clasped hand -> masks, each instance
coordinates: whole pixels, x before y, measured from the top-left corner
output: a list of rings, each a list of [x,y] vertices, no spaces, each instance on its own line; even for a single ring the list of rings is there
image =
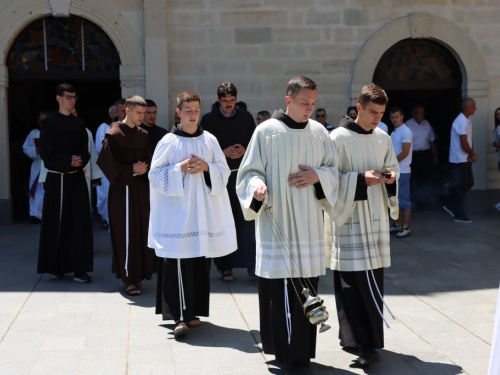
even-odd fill
[[[232,159],[236,159],[240,158],[244,155],[245,151],[245,148],[240,144],[235,144],[235,145],[227,147],[227,148],[223,150],[224,155],[228,158]]]
[[[196,174],[202,172],[206,172],[210,169],[209,168],[208,164],[203,160],[197,156],[193,154],[191,154],[191,158],[189,159],[184,160],[181,164],[181,171],[183,172],[187,172],[191,174]]]
[[[72,158],[71,162],[71,167],[78,167],[82,166],[82,161],[81,156],[74,155],[70,157]]]
[[[139,161],[139,162],[133,164],[133,173],[139,175],[141,175],[147,172],[148,166],[145,162],[143,162]]]

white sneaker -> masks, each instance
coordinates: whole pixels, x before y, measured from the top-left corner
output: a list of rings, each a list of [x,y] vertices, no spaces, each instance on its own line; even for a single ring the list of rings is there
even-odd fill
[[[401,226],[397,226],[393,225],[394,226],[391,226],[389,230],[390,234],[395,234],[400,232],[402,227]]]
[[[396,237],[401,238],[403,238],[409,236],[411,233],[411,229],[408,227],[402,227],[399,233],[397,233]]]

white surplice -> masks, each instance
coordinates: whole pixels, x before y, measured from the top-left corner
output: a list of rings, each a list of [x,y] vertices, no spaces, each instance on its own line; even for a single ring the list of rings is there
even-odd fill
[[[108,179],[104,175],[101,181],[101,185],[96,187],[96,192],[97,200],[96,207],[99,214],[101,215],[102,219],[109,223],[108,208],[108,193],[110,184]],[[95,145],[97,153],[99,154],[102,148],[102,144],[105,137],[106,132],[110,129],[110,124],[102,123],[97,130],[96,134]]]
[[[29,185],[30,190],[40,173],[43,163],[37,151],[34,139],[40,139],[40,130],[34,129],[28,135],[23,145],[23,151],[33,162],[31,166]],[[44,193],[43,185],[38,180],[34,196],[30,196],[29,202],[30,210],[29,215],[38,218],[40,221],[42,218],[42,213]]]
[[[182,259],[200,257],[219,257],[231,253],[237,249],[235,225],[226,187],[230,172],[226,159],[215,137],[206,131],[196,137],[184,137],[170,132],[157,144],[153,157],[149,174],[151,207],[148,240],[148,247],[155,249],[157,257]],[[181,171],[180,163],[189,158],[193,154],[208,162],[211,187],[207,185],[204,173],[192,174]]]
[[[390,266],[389,212],[393,219],[397,219],[399,210],[397,196],[389,196],[384,183],[367,187],[367,193],[368,199],[355,201],[357,177],[360,172],[389,169],[396,173],[396,181],[399,177],[399,166],[391,139],[382,129],[375,128],[372,134],[359,134],[344,127],[339,127],[330,134],[332,140],[338,153],[339,176],[340,182],[337,202],[329,214],[331,235],[327,239],[332,248],[331,254],[327,254],[327,259],[332,270],[343,271],[360,271]]]
[[[336,153],[333,145],[324,126],[310,119],[304,129],[292,129],[280,120],[273,118],[257,127],[251,140],[240,166],[237,178],[237,192],[246,220],[256,220],[256,275],[269,279],[276,279],[302,277],[315,277],[325,274],[325,247],[322,209],[329,209],[336,201],[338,183]],[[301,189],[289,186],[288,175],[301,171],[298,164],[313,168],[317,173],[325,198],[318,200],[315,187],[311,186]],[[275,218],[294,254],[290,254],[284,243],[273,235],[273,226],[265,211],[265,204],[270,205]],[[267,184],[268,190],[264,204],[255,212],[254,191],[259,183]]]

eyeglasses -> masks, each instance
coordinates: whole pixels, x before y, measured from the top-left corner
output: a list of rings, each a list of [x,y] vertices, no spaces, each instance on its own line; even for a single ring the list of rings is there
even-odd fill
[[[78,98],[78,96],[77,95],[71,96],[73,95],[64,95],[63,97],[67,100],[77,100]]]
[[[325,114],[318,114],[317,113],[316,118],[322,118],[326,116]]]
[[[226,100],[227,99],[222,99],[219,101],[223,104],[235,103],[236,101],[236,99]]]
[[[256,119],[254,120],[258,121],[262,120],[262,117],[256,117]]]

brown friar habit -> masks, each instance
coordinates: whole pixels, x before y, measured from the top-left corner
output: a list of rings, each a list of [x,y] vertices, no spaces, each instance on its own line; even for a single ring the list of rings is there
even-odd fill
[[[90,156],[88,148],[88,136],[82,119],[71,115],[67,116],[57,112],[42,121],[40,137],[40,155],[48,172],[44,186],[45,192],[39,248],[38,273],[63,274],[73,272],[78,273],[91,272],[93,268],[93,237],[88,190],[83,168],[89,162]],[[71,167],[72,155],[81,155],[82,167]]]
[[[97,163],[110,183],[108,202],[109,221],[113,254],[112,267],[112,272],[126,284],[136,284],[145,279],[150,280],[154,269],[155,252],[147,247],[149,215],[150,210],[149,195],[149,182],[147,173],[134,176],[133,164],[140,161],[150,165],[151,157],[147,132],[137,126],[132,128],[121,122],[111,124],[110,130],[106,133],[102,148],[98,158]]]

